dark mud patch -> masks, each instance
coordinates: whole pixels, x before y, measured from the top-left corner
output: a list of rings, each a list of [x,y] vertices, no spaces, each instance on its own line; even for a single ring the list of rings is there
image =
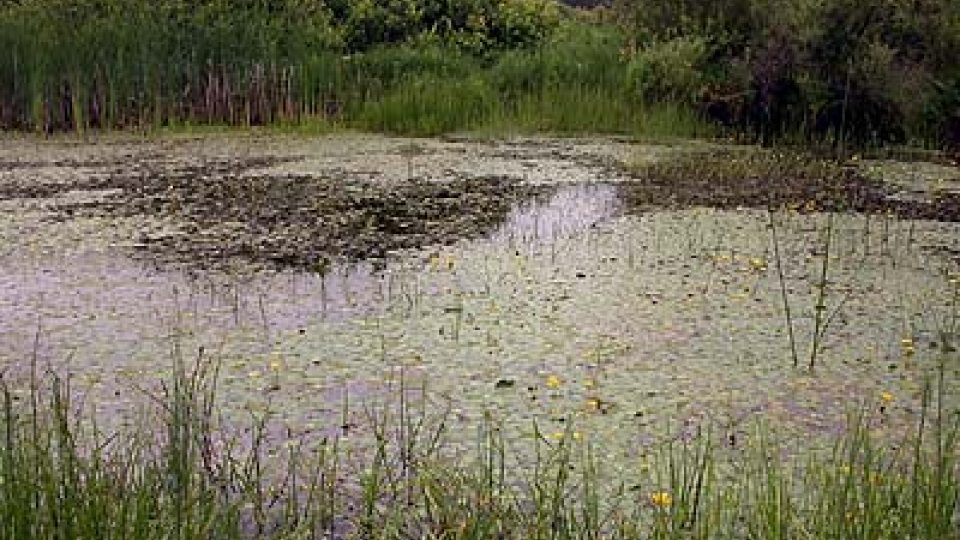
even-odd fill
[[[107,196],[81,203],[64,203],[57,206],[56,217],[66,219],[78,216],[149,217],[170,224],[160,230],[146,231],[134,240],[137,252],[149,261],[199,269],[249,267],[294,268],[324,272],[332,262],[384,258],[394,251],[437,244],[449,244],[463,238],[473,238],[489,234],[500,225],[517,202],[547,192],[546,188],[523,187],[517,180],[504,177],[460,178],[432,181],[417,179],[396,183],[352,178],[334,173],[322,175],[268,174],[251,170],[272,165],[275,161],[261,159],[182,166],[161,170],[147,168],[107,175],[80,188],[104,190]],[[31,192],[36,196],[50,196],[50,187]]]
[[[803,212],[831,211],[836,212],[883,213],[903,218],[950,222],[960,221],[960,196],[954,193],[932,193],[925,200],[900,196],[893,186],[868,178],[855,166],[845,166],[803,155],[727,153],[697,154],[698,155],[668,163],[659,163],[633,170],[637,180],[622,185],[622,195],[626,209],[634,212],[655,209],[681,209],[700,206],[721,209],[756,208],[785,208]]]

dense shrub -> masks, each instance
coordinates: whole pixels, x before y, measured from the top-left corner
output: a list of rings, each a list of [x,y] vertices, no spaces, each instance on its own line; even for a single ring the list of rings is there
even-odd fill
[[[903,142],[909,136],[917,140],[936,139],[945,144],[953,111],[945,91],[944,75],[954,68],[960,39],[960,3],[950,0],[918,0],[912,3],[889,0],[839,0],[828,2],[801,0],[695,2],[691,0],[624,0],[616,3],[621,23],[631,34],[639,52],[629,80],[646,82],[641,87],[646,97],[667,100],[699,99],[701,109],[708,116],[768,144],[788,134],[838,142],[841,138],[858,145]],[[688,67],[681,58],[684,48],[664,44],[686,44],[689,40],[707,42],[709,53],[707,61]],[[700,92],[688,89],[700,83]]]
[[[475,53],[533,45],[545,37],[559,21],[559,12],[555,3],[548,0],[450,0],[443,2],[423,0],[388,0],[384,1],[364,0],[355,1],[335,0],[330,3],[332,13],[344,33],[347,48],[352,51],[363,50],[377,44],[394,43],[430,38]]]
[[[638,51],[628,65],[627,76],[628,87],[631,94],[648,101],[691,101],[701,92],[705,82],[704,69],[708,56],[708,43],[704,38],[696,36],[683,36],[665,40],[653,42]]]

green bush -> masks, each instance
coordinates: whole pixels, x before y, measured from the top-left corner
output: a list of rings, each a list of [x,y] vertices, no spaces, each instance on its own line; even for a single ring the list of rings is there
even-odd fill
[[[837,0],[829,2],[802,0],[725,0],[707,3],[690,0],[623,0],[616,3],[619,18],[639,52],[628,75],[633,93],[648,99],[675,100],[692,104],[691,99],[703,98],[715,109],[724,109],[718,120],[729,127],[749,131],[766,143],[785,138],[800,141],[803,137],[840,139],[840,135],[859,146],[912,140],[929,142],[948,131],[929,121],[929,108],[946,76],[955,66],[956,49],[960,44],[960,4],[952,0],[922,0],[904,3],[887,0]],[[705,80],[709,83],[705,95],[689,91]],[[708,57],[701,56],[700,43],[707,44]]]
[[[352,51],[364,50],[377,44],[393,44],[421,40],[426,36],[448,45],[476,54],[496,50],[529,46],[546,38],[559,21],[559,13],[556,3],[548,0],[453,0],[442,2],[423,0],[393,0],[383,1],[362,0],[354,2],[331,1],[332,11],[343,29],[348,49]]]
[[[669,39],[652,43],[639,50],[629,64],[627,70],[627,83],[630,94],[647,102],[676,101],[693,104],[701,92],[705,82],[704,69],[709,56],[709,47],[706,38],[694,36],[688,36]]]

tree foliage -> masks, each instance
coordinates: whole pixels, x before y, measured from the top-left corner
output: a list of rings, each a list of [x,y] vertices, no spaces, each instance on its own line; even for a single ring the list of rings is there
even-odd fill
[[[954,0],[768,0],[719,0],[711,3],[692,0],[620,0],[616,6],[622,25],[629,31],[640,51],[663,49],[665,41],[699,39],[709,44],[710,67],[703,70],[702,98],[706,109],[719,120],[755,134],[767,143],[789,131],[846,138],[861,144],[903,141],[908,129],[923,138],[925,128],[945,132],[942,122],[956,113],[956,52],[960,47],[960,4]]]

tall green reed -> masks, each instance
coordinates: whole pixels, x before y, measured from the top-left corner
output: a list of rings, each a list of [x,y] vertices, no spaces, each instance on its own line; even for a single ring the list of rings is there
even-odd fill
[[[596,458],[606,444],[601,435],[580,435],[570,417],[563,432],[546,435],[534,424],[532,438],[516,438],[489,412],[478,425],[474,444],[450,439],[450,416],[429,406],[423,385],[410,385],[403,375],[378,398],[368,402],[360,418],[351,412],[320,440],[292,439],[281,445],[268,414],[253,418],[248,440],[229,436],[215,405],[217,363],[201,357],[195,364],[175,363],[173,376],[154,394],[158,424],[139,423],[133,432],[104,435],[73,402],[70,382],[47,370],[20,392],[5,378],[0,380],[0,536],[14,538],[383,538],[702,539],[723,538],[950,538],[960,532],[960,439],[960,416],[948,408],[951,396],[944,365],[923,391],[914,430],[898,435],[877,431],[889,421],[891,403],[866,402],[855,410],[832,448],[797,454],[795,443],[762,426],[733,446],[716,444],[708,425],[674,434],[646,451],[651,461],[614,463]]]

